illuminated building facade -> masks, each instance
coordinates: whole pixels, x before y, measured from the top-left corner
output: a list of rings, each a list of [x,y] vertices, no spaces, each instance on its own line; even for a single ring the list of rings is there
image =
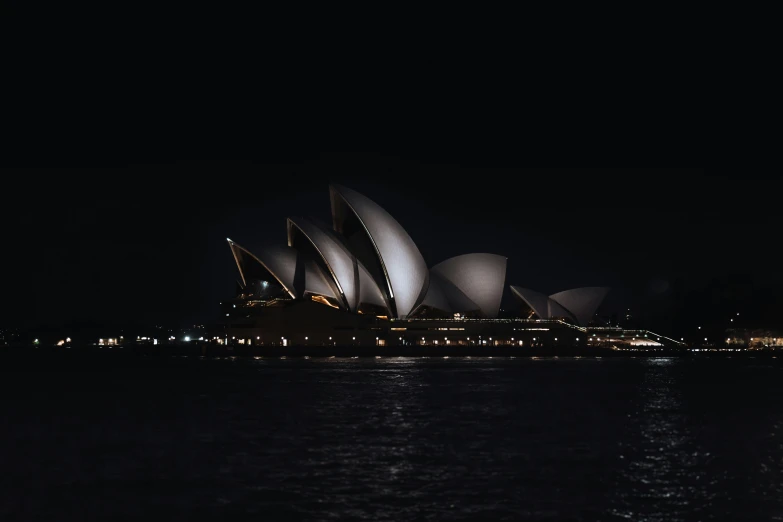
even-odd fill
[[[586,329],[609,288],[587,287],[563,291],[549,296],[517,286],[509,287],[524,306],[523,315],[517,318],[499,318],[500,304],[506,284],[507,257],[489,253],[470,253],[445,260],[429,268],[412,238],[389,213],[367,197],[343,186],[333,185],[329,187],[332,216],[331,227],[315,219],[304,217],[290,217],[287,221],[287,245],[274,245],[252,253],[232,240],[228,242],[239,271],[237,297],[222,303],[223,320],[234,336],[261,344],[364,345],[439,344],[495,345],[499,343],[525,346],[543,342],[572,344],[590,341]]]

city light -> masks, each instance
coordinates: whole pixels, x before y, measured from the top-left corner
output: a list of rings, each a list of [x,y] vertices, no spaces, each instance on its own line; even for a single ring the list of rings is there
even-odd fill
[[[184,337],[184,341],[187,342],[191,341],[190,340],[190,338],[191,337],[188,336]]]

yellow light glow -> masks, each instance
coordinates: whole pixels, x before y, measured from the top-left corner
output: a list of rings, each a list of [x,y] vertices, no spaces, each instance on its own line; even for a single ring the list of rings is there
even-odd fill
[[[318,295],[311,295],[311,300],[318,303],[327,305],[328,306],[336,309],[339,308],[339,307],[329,302],[324,296]]]

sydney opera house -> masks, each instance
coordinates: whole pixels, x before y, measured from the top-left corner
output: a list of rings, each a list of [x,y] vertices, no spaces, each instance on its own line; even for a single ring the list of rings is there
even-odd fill
[[[309,217],[290,217],[287,221],[287,244],[272,245],[252,252],[229,239],[228,243],[239,271],[236,298],[222,302],[223,319],[231,337],[250,344],[259,345],[499,345],[532,346],[556,343],[575,345],[592,341],[588,327],[609,289],[602,287],[575,288],[548,295],[517,286],[509,286],[510,294],[517,298],[522,310],[514,317],[498,317],[505,288],[507,257],[489,253],[466,253],[428,267],[413,239],[389,213],[367,197],[347,187],[332,184],[330,190],[332,226]]]

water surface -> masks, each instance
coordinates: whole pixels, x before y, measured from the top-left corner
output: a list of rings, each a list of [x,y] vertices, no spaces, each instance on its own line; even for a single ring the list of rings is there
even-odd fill
[[[66,361],[58,365],[3,367],[0,406],[0,520],[120,520],[152,517],[163,520],[412,520],[681,521],[702,520],[757,521],[783,520],[783,366],[778,359],[576,358],[451,358],[287,358],[155,358],[88,364]]]

